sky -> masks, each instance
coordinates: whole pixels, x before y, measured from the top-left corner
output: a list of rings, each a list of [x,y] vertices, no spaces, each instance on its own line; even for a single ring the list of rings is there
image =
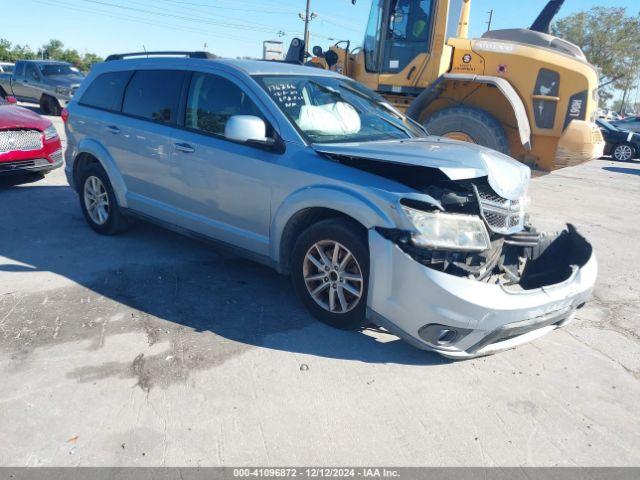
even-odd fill
[[[304,10],[305,0],[34,0],[0,0],[0,4],[10,2],[13,21],[3,21],[0,36],[15,44],[27,44],[34,50],[53,38],[60,39],[69,48],[105,56],[111,53],[147,50],[207,50],[223,57],[247,56],[261,57],[263,40],[280,39],[287,45],[294,36],[302,36],[303,22],[297,15]],[[318,15],[311,23],[312,44],[326,47],[338,40],[351,40],[354,46],[361,45],[371,0],[359,0],[354,7],[349,0],[311,0],[312,11]],[[479,36],[487,28],[488,11],[494,9],[492,28],[528,27],[546,3],[546,0],[472,0],[471,36]],[[640,2],[636,0],[566,0],[559,17],[597,5],[625,7],[631,15],[640,12]],[[18,19],[29,19],[28,26]]]

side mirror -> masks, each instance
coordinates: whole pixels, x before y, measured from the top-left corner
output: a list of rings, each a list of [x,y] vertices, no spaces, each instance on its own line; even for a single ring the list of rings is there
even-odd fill
[[[317,57],[322,58],[324,55],[324,53],[321,46],[314,46],[312,50],[313,55]]]
[[[17,99],[13,96],[6,96],[5,99],[8,104],[15,104],[17,103]]]
[[[235,141],[242,142],[254,141],[263,142],[267,142],[266,133],[266,124],[261,118],[250,115],[235,115],[230,117],[225,126],[225,138]]]

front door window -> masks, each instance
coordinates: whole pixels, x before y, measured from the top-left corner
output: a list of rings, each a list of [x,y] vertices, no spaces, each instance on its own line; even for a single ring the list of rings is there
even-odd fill
[[[364,40],[365,66],[366,70],[370,72],[379,72],[379,53],[381,26],[381,19],[384,2],[382,0],[374,1],[372,4]]]
[[[418,54],[428,52],[432,21],[432,0],[395,0],[391,2],[388,19],[387,34],[384,51],[383,62],[381,66],[384,73],[396,73],[401,71],[414,60]]]

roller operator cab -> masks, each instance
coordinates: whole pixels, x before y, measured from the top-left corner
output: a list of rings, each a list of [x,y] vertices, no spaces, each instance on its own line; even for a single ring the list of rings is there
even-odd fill
[[[430,133],[480,144],[507,154],[535,168],[551,170],[581,163],[602,156],[604,144],[600,131],[593,122],[598,104],[598,75],[579,47],[549,34],[549,24],[564,0],[550,1],[529,29],[513,29],[488,31],[479,39],[467,39],[471,0],[373,0],[362,48],[351,49],[348,42],[340,42],[324,53],[316,46],[314,61],[353,78],[385,96],[393,105],[424,125]]]

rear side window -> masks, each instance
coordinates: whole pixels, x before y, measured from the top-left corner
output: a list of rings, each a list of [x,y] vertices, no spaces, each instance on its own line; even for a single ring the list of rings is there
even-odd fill
[[[122,112],[127,114],[161,123],[176,124],[182,88],[185,75],[185,71],[157,70],[142,70],[134,73],[125,92]]]
[[[120,112],[125,88],[132,74],[131,70],[107,73],[100,75],[92,82],[83,95],[80,101],[81,105],[112,111]]]
[[[195,72],[192,78],[187,103],[185,125],[188,128],[212,134],[223,135],[227,121],[232,115],[250,115],[263,117],[253,101],[234,83],[224,78],[214,75]]]

